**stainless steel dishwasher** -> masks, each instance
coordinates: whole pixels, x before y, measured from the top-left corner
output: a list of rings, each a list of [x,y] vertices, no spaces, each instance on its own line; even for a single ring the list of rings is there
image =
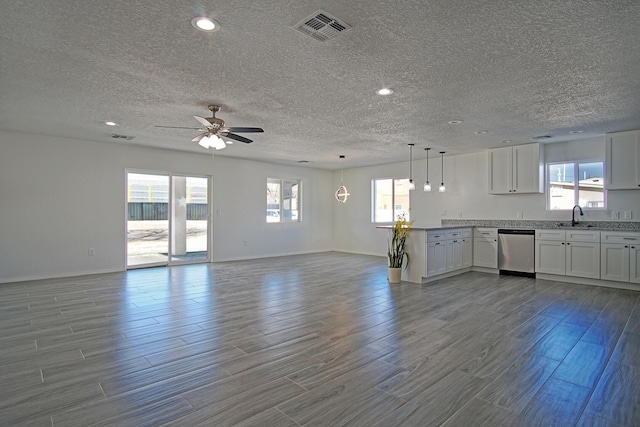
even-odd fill
[[[535,234],[534,230],[511,229],[498,229],[498,267],[501,274],[507,274],[531,277],[535,277]]]

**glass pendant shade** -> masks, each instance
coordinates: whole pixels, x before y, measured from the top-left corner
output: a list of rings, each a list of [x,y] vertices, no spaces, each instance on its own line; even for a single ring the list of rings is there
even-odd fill
[[[411,144],[408,144],[410,148],[410,177],[409,181],[408,188],[410,191],[415,190],[415,184],[412,178],[412,153],[414,144],[413,143],[409,143]]]
[[[442,171],[441,182],[439,189],[437,190],[442,193],[446,191],[446,188],[444,182],[444,163],[443,159],[445,152],[443,151],[444,152],[440,152],[442,160],[441,163],[442,167]]]
[[[431,148],[425,148],[426,154],[426,180],[423,187],[424,192],[430,192],[432,189],[431,185],[429,181],[429,155],[428,155]]]

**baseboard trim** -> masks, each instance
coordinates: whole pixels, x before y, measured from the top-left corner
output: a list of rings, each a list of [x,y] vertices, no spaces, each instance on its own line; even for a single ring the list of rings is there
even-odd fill
[[[636,291],[640,291],[640,285],[634,283],[611,281],[598,279],[584,278],[572,276],[565,276],[541,273],[536,273],[536,278],[546,280],[585,285],[594,286],[622,289]]]

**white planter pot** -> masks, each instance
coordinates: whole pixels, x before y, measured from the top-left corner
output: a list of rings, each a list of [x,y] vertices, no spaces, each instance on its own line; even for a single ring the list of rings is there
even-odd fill
[[[389,283],[400,283],[401,281],[401,276],[402,268],[394,268],[388,267],[388,279]]]

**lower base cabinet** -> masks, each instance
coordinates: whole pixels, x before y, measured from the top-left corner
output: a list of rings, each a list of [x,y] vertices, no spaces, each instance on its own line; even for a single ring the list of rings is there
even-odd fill
[[[600,278],[600,232],[596,231],[550,230],[536,230],[535,251],[535,272],[541,273],[598,279]]]
[[[426,268],[427,278],[450,272],[471,266],[472,253],[471,228],[465,228],[461,229],[439,230],[427,231],[426,256]]]
[[[640,283],[640,233],[612,232],[602,232],[601,259],[601,279],[621,282]]]
[[[477,228],[474,230],[473,241],[473,266],[483,267],[493,269],[498,269],[498,251],[497,228]]]

